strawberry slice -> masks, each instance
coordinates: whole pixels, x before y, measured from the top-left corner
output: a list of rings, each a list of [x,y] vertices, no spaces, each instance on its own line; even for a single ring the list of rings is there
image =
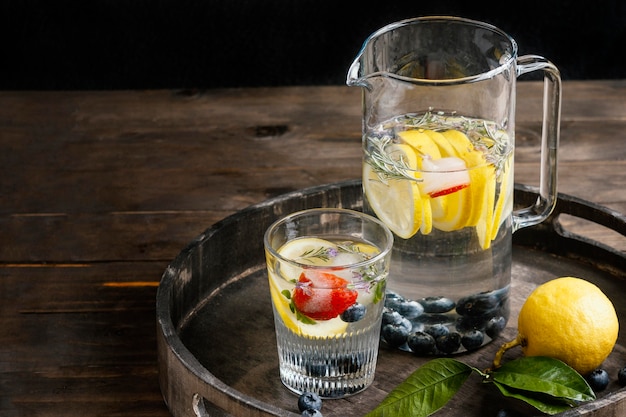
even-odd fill
[[[314,320],[329,320],[338,316],[355,303],[358,295],[358,291],[348,288],[349,281],[330,273],[309,270],[302,272],[294,290],[292,299],[295,307],[303,314]]]
[[[421,186],[423,192],[434,198],[450,194],[466,188],[470,185],[470,178],[465,161],[456,157],[447,157],[436,160],[424,158],[422,163],[423,175],[422,173],[423,182]]]

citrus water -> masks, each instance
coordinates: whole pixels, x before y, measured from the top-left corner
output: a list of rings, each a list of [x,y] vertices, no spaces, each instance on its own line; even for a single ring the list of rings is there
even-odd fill
[[[268,254],[268,273],[275,323],[281,381],[286,387],[299,394],[306,391],[314,392],[325,398],[341,397],[359,392],[368,387],[373,380],[376,365],[389,256],[379,257],[382,249],[370,242],[350,236],[325,236],[323,237],[302,237],[289,241],[277,250],[284,260],[277,259]]]
[[[418,315],[412,314],[410,334],[419,332],[431,335],[435,346],[419,353],[449,354],[478,348],[496,337],[508,322],[512,242],[511,215],[513,203],[513,142],[503,127],[489,121],[440,112],[402,115],[369,129],[364,136],[363,186],[364,190],[364,211],[375,215],[393,231],[395,236],[392,258],[393,269],[389,278],[387,308],[401,312],[404,302],[417,301],[422,306]],[[401,339],[391,343],[402,349],[410,350],[410,340],[403,344]]]

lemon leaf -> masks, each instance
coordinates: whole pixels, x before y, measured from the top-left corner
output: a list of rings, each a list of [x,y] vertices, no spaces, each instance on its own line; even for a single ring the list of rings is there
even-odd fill
[[[520,390],[516,390],[494,381],[494,383],[504,396],[518,399],[527,403],[545,414],[554,415],[572,408],[569,404],[564,403],[562,400],[535,392],[531,395],[524,391]]]
[[[523,400],[540,410],[549,414],[559,412],[583,402],[594,400],[595,394],[583,377],[572,368],[559,360],[541,356],[533,356],[516,359],[508,362],[492,372],[486,381],[493,381],[503,394]]]
[[[459,361],[448,358],[438,358],[428,362],[416,370],[403,382],[391,391],[383,401],[365,417],[404,417],[408,416],[419,417],[425,417],[430,416],[446,404],[454,395],[463,384],[472,372],[473,368]]]

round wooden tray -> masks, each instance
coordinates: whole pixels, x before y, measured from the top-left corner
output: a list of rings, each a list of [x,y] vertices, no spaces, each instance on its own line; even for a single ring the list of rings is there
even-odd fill
[[[290,193],[247,208],[212,226],[187,246],[164,272],[157,294],[157,340],[161,390],[171,412],[175,417],[192,416],[298,416],[297,397],[284,388],[279,379],[271,303],[266,275],[262,237],[267,227],[276,219],[294,211],[315,207],[340,207],[358,209],[362,207],[361,181],[356,180]],[[499,344],[515,337],[516,317],[523,301],[536,285],[559,276],[569,275],[584,278],[599,285],[612,300],[622,321],[626,322],[626,257],[624,253],[565,230],[559,220],[561,214],[572,215],[606,227],[626,236],[626,216],[570,196],[560,195],[554,214],[541,225],[521,230],[514,235],[512,310],[509,325],[496,341],[476,352],[456,356],[459,360],[482,369],[489,367]],[[375,382],[362,393],[345,399],[325,401],[323,412],[326,417],[362,416],[373,409],[393,388],[429,359],[417,357],[410,353],[381,347]],[[542,414],[521,401],[505,398],[493,387],[471,376],[451,401],[436,416],[494,416],[501,407],[515,409],[529,416]],[[616,383],[618,369],[626,365],[626,333],[622,329],[615,349],[603,366],[611,376],[610,386],[598,395],[597,400],[560,414],[566,416],[620,417],[626,415],[626,390]],[[515,195],[516,204],[528,205],[537,197],[533,189],[516,184]],[[505,360],[519,356],[522,352],[512,351],[505,354]]]

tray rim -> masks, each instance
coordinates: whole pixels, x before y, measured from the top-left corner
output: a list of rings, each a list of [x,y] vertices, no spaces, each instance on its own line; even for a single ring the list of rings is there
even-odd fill
[[[254,410],[260,415],[294,417],[299,415],[245,394],[227,385],[205,368],[184,344],[172,320],[169,302],[174,290],[173,280],[177,273],[177,268],[197,246],[211,238],[217,231],[244,216],[270,207],[279,201],[290,200],[337,188],[361,187],[361,179],[356,179],[311,187],[282,194],[242,209],[215,223],[195,238],[176,256],[163,273],[157,290],[156,305],[159,382],[164,400],[174,417],[184,417],[175,413],[173,409],[177,402],[186,400],[180,397],[182,392],[190,389],[194,391],[186,399],[190,405],[185,407],[185,415],[208,416],[204,400],[225,411]],[[579,217],[612,229],[626,236],[626,216],[616,211],[571,195],[559,193],[555,209],[547,220],[539,225],[517,231],[514,237],[524,233],[549,235],[558,239],[551,245],[541,245],[540,250],[589,263],[589,256],[563,251],[563,242],[572,242],[574,248],[590,248],[622,263],[618,269],[626,270],[626,253],[604,244],[563,229],[558,222],[558,215],[563,213]],[[607,404],[626,404],[626,388],[622,388],[597,400],[558,414],[557,417],[569,417],[580,416],[600,410]],[[536,187],[515,183],[515,200],[529,202],[538,195]],[[184,384],[169,375],[186,372],[192,378]],[[599,269],[613,269],[610,264],[591,262],[591,265]],[[530,244],[514,240],[514,245],[537,246]],[[590,210],[595,216],[590,216],[582,209]]]

